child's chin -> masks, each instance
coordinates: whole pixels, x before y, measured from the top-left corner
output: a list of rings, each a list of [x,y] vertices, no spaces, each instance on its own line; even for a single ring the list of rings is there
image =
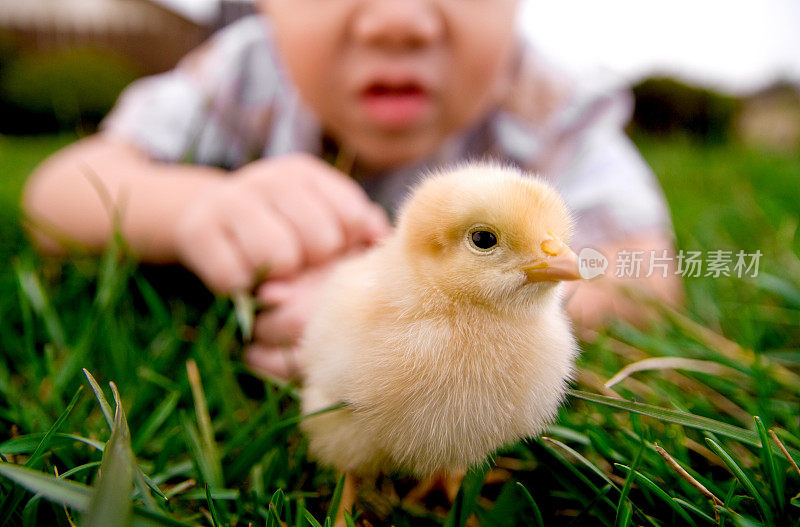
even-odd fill
[[[360,147],[354,144],[356,159],[359,165],[376,172],[386,171],[421,162],[432,154],[439,145],[432,142],[421,140],[420,134],[410,131],[405,134],[394,133],[392,134],[379,132],[366,139]]]

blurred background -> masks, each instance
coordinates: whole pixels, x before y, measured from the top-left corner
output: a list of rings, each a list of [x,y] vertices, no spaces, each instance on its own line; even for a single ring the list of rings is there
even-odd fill
[[[677,130],[718,139],[727,134],[782,149],[796,149],[800,136],[800,105],[797,98],[800,79],[800,4],[794,0],[707,0],[700,2],[681,0],[657,4],[627,0],[546,2],[539,0],[524,0],[520,28],[554,62],[577,75],[634,85],[638,103],[635,124],[647,131],[665,132]],[[178,59],[220,27],[254,10],[251,0],[0,0],[0,133],[17,135],[62,132],[89,133],[111,106],[122,87],[138,76],[168,70]]]
[[[530,0],[524,3],[520,22],[522,31],[553,61],[579,76],[634,86],[637,104],[634,125],[647,132],[686,132],[703,139],[718,140],[735,137],[751,145],[755,144],[785,151],[795,151],[800,143],[800,107],[798,93],[800,82],[800,2],[793,0],[765,0],[757,2],[742,0],[675,0],[665,3],[642,2],[634,0],[609,0],[602,2],[571,0],[556,2]]]
[[[532,0],[525,2],[521,21],[523,28],[538,45],[565,66],[579,70],[605,68],[635,82],[645,76],[668,75],[727,91],[743,94],[757,90],[777,81],[788,80],[796,83],[800,78],[800,3],[794,0],[764,0],[757,2],[745,0],[676,0],[666,3],[641,2],[634,0],[607,0],[601,3],[576,0],[549,2]]]

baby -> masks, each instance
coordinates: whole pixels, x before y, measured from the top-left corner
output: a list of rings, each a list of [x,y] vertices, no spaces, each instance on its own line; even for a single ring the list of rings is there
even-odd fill
[[[61,253],[71,244],[102,250],[117,227],[143,262],[183,264],[219,294],[254,290],[265,307],[255,324],[255,341],[246,352],[247,363],[261,373],[291,375],[292,353],[315,294],[331,263],[380,239],[390,230],[390,216],[424,169],[462,160],[488,158],[541,174],[559,189],[577,217],[575,250],[588,245],[612,258],[619,249],[671,251],[669,215],[655,179],[622,130],[631,106],[623,94],[595,93],[577,88],[541,59],[515,31],[518,0],[260,0],[258,14],[228,26],[166,74],[140,80],[126,90],[98,133],[58,152],[39,167],[27,185],[23,203],[37,242],[46,252]],[[624,281],[604,278],[576,286],[567,309],[579,323],[595,326],[611,314],[634,317],[637,312],[611,284]],[[626,281],[669,301],[678,297],[679,283],[675,276],[643,275]]]

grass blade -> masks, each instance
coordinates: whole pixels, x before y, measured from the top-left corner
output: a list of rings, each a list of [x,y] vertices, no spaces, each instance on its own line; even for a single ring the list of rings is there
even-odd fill
[[[533,524],[539,527],[544,527],[544,523],[542,515],[540,509],[537,504],[533,497],[525,486],[520,482],[516,482],[516,484],[521,490],[524,496],[527,500],[533,512]]]
[[[540,443],[544,451],[550,455],[554,462],[548,463],[547,459],[543,458],[549,469],[557,480],[575,494],[581,496],[581,503],[587,505],[588,510],[601,502],[605,507],[597,510],[598,515],[604,524],[611,524],[612,520],[608,517],[605,508],[614,509],[615,505],[607,496],[608,492],[604,491],[596,485],[570,461],[565,458],[560,451],[544,443]],[[605,486],[610,489],[616,487],[609,484]],[[575,483],[569,481],[571,476]],[[588,494],[585,489],[590,490]]]
[[[157,510],[157,507],[149,491],[152,490],[162,499],[167,500],[167,498],[160,490],[157,486],[141,469],[136,462],[135,457],[132,455],[134,466],[134,481],[138,494],[142,499],[147,508],[151,510]]]
[[[342,495],[347,476],[346,474],[342,474],[339,479],[333,493],[326,517],[328,519],[332,522],[335,521],[340,507]]]
[[[771,509],[762,496],[758,491],[753,482],[728,452],[718,443],[710,438],[706,438],[706,442],[711,449],[719,456],[749,493],[756,501],[766,522],[771,524],[773,521],[773,517]]]
[[[99,385],[90,372],[85,368],[82,369],[99,403],[104,416],[109,428],[113,428],[114,424],[114,413]]]
[[[643,455],[645,449],[645,445],[643,441],[638,451],[621,491],[616,513],[615,524],[616,527],[626,527],[629,523],[632,517],[633,511],[632,503],[628,499],[628,497],[633,480],[633,476]]]
[[[26,299],[33,309],[35,313],[41,317],[44,321],[46,330],[49,337],[60,349],[66,348],[66,340],[63,328],[56,311],[53,307],[38,277],[32,268],[27,265],[23,268],[19,261],[16,261],[14,266],[20,288]]]
[[[82,511],[87,510],[92,496],[92,487],[70,480],[58,478],[46,473],[10,463],[0,462],[0,475],[5,476],[30,491],[39,494],[52,502],[60,504],[75,510]],[[134,507],[133,516],[130,523],[131,527],[192,527],[191,525],[163,515],[163,514]]]
[[[718,523],[715,519],[708,515],[700,509],[695,505],[684,500],[679,498],[672,498],[673,501],[686,509],[687,509],[708,523],[715,525]]]
[[[800,468],[790,454],[785,446],[777,435],[774,431],[770,428],[769,433],[781,451],[797,473],[800,475]]]
[[[140,467],[134,463],[134,468],[137,473],[135,477],[135,483],[147,505],[151,508],[155,508],[153,503],[150,499],[148,491],[145,487],[149,487],[160,497],[165,500],[167,499],[163,493],[151,479],[143,473]],[[94,392],[103,412],[105,418],[109,426],[113,428],[113,420],[111,408],[98,383],[88,370],[84,368],[83,371]],[[116,390],[115,384],[111,383],[112,389]],[[118,397],[117,392],[114,397]],[[130,436],[127,441],[130,442]],[[145,485],[141,484],[144,481]]]
[[[254,322],[257,305],[256,299],[248,293],[240,292],[234,294],[232,297],[234,308],[234,312],[244,340],[247,342],[252,339]]]
[[[728,366],[723,365],[717,362],[679,357],[651,357],[627,365],[623,368],[605,383],[605,387],[610,388],[635,373],[643,371],[662,370],[683,370],[706,373],[714,375],[724,375],[739,374],[740,372]]]
[[[621,500],[617,513],[615,520],[615,525],[618,526],[626,527],[630,524],[633,514],[633,508],[630,502],[627,501],[623,502]]]
[[[21,436],[6,441],[0,444],[0,454],[5,455],[23,454],[35,451],[45,434],[40,433]],[[84,443],[102,452],[106,444],[92,439],[72,434],[58,433],[54,433],[50,439],[49,444],[58,447],[76,442]]]
[[[144,509],[138,507],[134,507],[133,512],[134,513],[129,527],[196,527],[196,525],[186,523],[164,515],[161,513]]]
[[[696,524],[681,506],[660,487],[654,482],[639,471],[632,471],[635,481],[658,497],[677,513],[685,521],[687,525],[695,526]],[[631,473],[630,467],[620,464],[614,464],[621,470],[627,474]]]
[[[586,518],[598,504],[608,501],[607,495],[612,489],[612,485],[605,485],[591,500],[575,518],[567,524],[567,527],[572,527],[582,525],[584,525],[584,518]]]
[[[231,460],[230,464],[226,465],[228,468],[227,473],[229,478],[238,478],[248,473],[251,468],[274,446],[275,440],[275,435],[282,430],[292,427],[303,420],[311,417],[340,409],[345,407],[346,403],[339,403],[308,414],[294,416],[284,419],[273,425],[251,442],[248,449]]]
[[[208,505],[213,527],[220,527],[222,524],[218,516],[216,508],[214,502],[210,493],[210,488],[207,483],[205,486],[205,493],[206,501]]]
[[[618,486],[599,468],[578,452],[564,443],[550,437],[542,436],[540,439],[561,449],[572,456],[611,486],[614,490],[619,490]]]
[[[164,327],[169,327],[170,316],[169,311],[151,284],[142,276],[138,274],[133,277],[137,287],[150,311],[158,322]]]
[[[765,427],[759,416],[755,416],[754,420],[761,440],[762,446],[760,453],[767,481],[769,481],[772,487],[772,492],[768,494],[772,499],[773,504],[781,514],[784,509],[784,489],[783,482],[778,472],[775,460],[768,435]]]
[[[209,413],[207,403],[202,386],[197,363],[191,358],[186,364],[187,373],[194,401],[195,412],[199,429],[201,452],[205,459],[207,483],[214,487],[223,488],[223,478],[219,452],[214,436],[214,432]]]
[[[159,428],[160,428],[173,413],[180,399],[180,392],[175,391],[169,394],[150,415],[144,424],[137,429],[136,437],[133,442],[133,448],[134,452],[139,452],[148,442]]]
[[[663,448],[657,444],[653,444],[654,448],[665,461],[681,478],[703,494],[706,497],[716,506],[721,506],[725,503],[718,498],[683,467]]]
[[[93,461],[95,462],[90,462],[83,465],[76,466],[69,470],[57,475],[57,477],[62,478],[66,478],[77,473],[97,467],[100,465],[100,461]]]
[[[295,517],[295,523],[294,527],[302,527],[304,524],[306,510],[305,505],[305,499],[301,497],[296,500]]]
[[[36,465],[43,455],[44,450],[49,444],[54,434],[57,433],[60,428],[66,420],[78,401],[79,398],[82,392],[83,387],[80,386],[65,410],[56,421],[44,435],[28,461],[24,466],[33,468]]]
[[[86,510],[91,496],[91,488],[87,486],[73,481],[57,478],[49,474],[11,463],[0,462],[0,474],[10,479],[29,490],[38,494],[53,502],[78,510]]]
[[[444,524],[447,527],[463,527],[472,513],[476,505],[486,474],[490,468],[488,463],[483,463],[481,466],[474,467],[467,472],[462,481],[458,493]]]
[[[116,405],[112,433],[102,457],[98,480],[94,487],[93,494],[85,517],[82,522],[82,526],[95,527],[124,527],[129,524],[132,512],[132,505],[131,494],[133,489],[134,461],[130,443],[130,434],[121,401],[115,385],[111,383]]]
[[[322,527],[322,526],[313,516],[309,511],[304,509],[303,512],[304,518],[310,523],[312,527]]]
[[[274,504],[270,502],[268,509],[267,516],[267,524],[266,522],[267,527],[281,527],[282,523],[279,514],[276,510],[276,508]]]
[[[223,500],[227,500],[234,501],[240,498],[241,494],[238,489],[216,489],[209,487],[208,496],[209,494],[214,501]],[[179,493],[182,499],[191,500],[207,500],[207,495],[205,490],[195,490],[191,491]]]
[[[213,469],[207,465],[208,461],[203,449],[202,442],[198,432],[192,421],[185,413],[181,413],[183,428],[190,451],[192,454],[192,458],[197,470],[202,478],[207,483],[213,479]]]
[[[101,313],[109,312],[113,307],[117,299],[122,292],[132,269],[132,263],[128,256],[127,246],[120,232],[116,230],[101,258],[95,304]],[[117,213],[114,218],[118,218]]]
[[[273,495],[270,500],[268,508],[268,514],[266,527],[281,527],[282,523],[280,517],[285,500],[285,496],[282,490],[278,488]]]
[[[688,427],[697,429],[732,438],[744,443],[757,447],[761,446],[758,434],[746,429],[704,417],[688,413],[655,406],[591,393],[577,390],[569,390],[569,394],[577,398],[603,405],[620,409]]]

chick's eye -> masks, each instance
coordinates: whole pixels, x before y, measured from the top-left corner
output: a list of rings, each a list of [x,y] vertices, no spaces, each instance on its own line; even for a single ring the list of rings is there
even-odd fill
[[[471,233],[471,240],[475,247],[481,249],[486,250],[491,248],[497,244],[497,239],[495,234],[489,231],[483,230],[478,230]]]

